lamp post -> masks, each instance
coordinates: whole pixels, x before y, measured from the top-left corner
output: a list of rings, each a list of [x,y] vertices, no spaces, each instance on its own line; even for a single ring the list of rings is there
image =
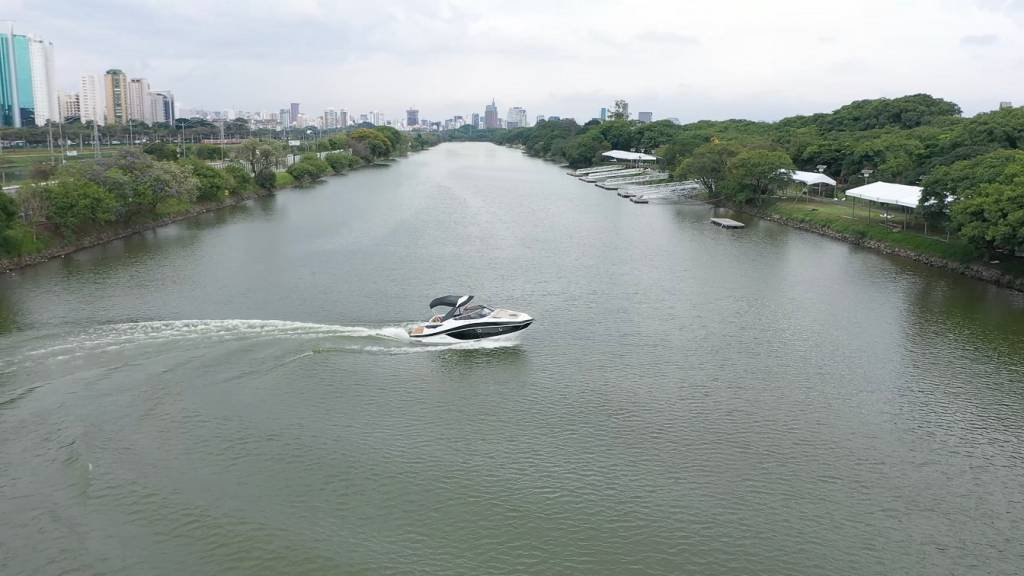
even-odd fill
[[[871,169],[866,168],[861,171],[861,173],[865,181],[866,186],[869,178],[874,171]],[[868,221],[870,224],[871,212],[870,210],[871,206],[871,202],[868,198]]]

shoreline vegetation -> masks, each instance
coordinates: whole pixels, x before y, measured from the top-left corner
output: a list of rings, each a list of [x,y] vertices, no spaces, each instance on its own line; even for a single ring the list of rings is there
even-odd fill
[[[641,123],[629,120],[624,101],[616,101],[608,121],[591,120],[581,125],[570,119],[543,120],[532,127],[498,131],[481,131],[464,126],[448,139],[485,140],[522,150],[529,155],[566,164],[575,170],[603,163],[602,153],[612,149],[651,153],[658,157],[658,167],[677,181],[696,181],[705,189],[708,202],[888,253],[906,257],[1019,291],[1024,283],[1024,108],[1005,108],[964,118],[957,104],[924,94],[898,98],[855,101],[829,113],[789,117],[772,123],[743,120],[703,121],[682,125],[667,121]],[[912,210],[845,197],[846,190],[877,181],[922,187],[919,205]],[[838,183],[835,187],[808,186],[790,180],[788,170],[826,173]]]
[[[703,186],[709,203],[949,270],[1004,287],[1024,291],[1024,108],[1009,108],[965,118],[956,104],[924,94],[899,98],[856,101],[829,113],[790,117],[772,123],[743,120],[703,121],[682,125],[664,121],[642,123],[629,120],[623,101],[617,101],[608,121],[590,120],[581,126],[571,119],[540,120],[534,127],[482,130],[469,125],[442,133],[402,133],[393,128],[364,126],[302,143],[300,159],[280,141],[251,139],[229,148],[156,140],[138,151],[115,152],[110,156],[72,162],[55,170],[51,164],[33,167],[33,182],[25,184],[14,199],[0,193],[0,271],[21,267],[293,186],[309,186],[329,174],[342,174],[356,167],[385,165],[391,159],[447,141],[485,141],[518,149],[531,156],[580,168],[602,163],[601,153],[613,149],[643,151],[659,156],[658,167],[671,173],[673,180],[695,180]],[[920,205],[911,212],[880,205],[871,206],[844,196],[844,191],[875,180],[923,186]],[[793,183],[784,170],[819,171],[837,180],[837,187],[823,189]]]
[[[123,150],[105,157],[68,163],[58,169],[48,165],[38,167],[33,182],[24,183],[14,196],[0,193],[0,272],[9,272],[219,209],[234,206],[285,188],[311,186],[329,175],[340,175],[357,168],[388,165],[389,160],[438,144],[439,138],[418,136],[411,138],[390,127],[356,129],[346,134],[337,134],[304,146],[305,154],[296,158],[281,142],[251,139],[231,148],[231,159],[219,161],[219,167],[197,157],[179,157],[180,148],[169,142],[156,142],[139,150]]]

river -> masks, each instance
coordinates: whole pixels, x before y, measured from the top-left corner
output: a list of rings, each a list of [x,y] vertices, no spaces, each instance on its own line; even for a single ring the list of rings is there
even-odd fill
[[[53,260],[0,279],[0,574],[170,574],[591,574],[1004,574],[1024,572],[1024,295],[747,216],[748,228],[731,232],[709,225],[704,205],[636,205],[565,175],[563,169],[496,145],[446,144],[379,169],[367,169]],[[402,338],[402,326],[429,317],[430,298],[470,292],[481,302],[531,313],[538,321],[513,342],[417,346]]]

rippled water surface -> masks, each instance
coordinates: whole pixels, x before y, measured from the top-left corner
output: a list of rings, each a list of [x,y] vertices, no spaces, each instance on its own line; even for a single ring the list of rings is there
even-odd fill
[[[634,205],[565,175],[560,168],[489,144],[448,144],[381,169],[366,170],[80,253],[0,279],[0,575],[25,574],[1007,574],[1024,572],[1024,299],[1021,295],[755,219],[741,232],[708,226],[709,208],[690,205]],[[427,301],[446,293],[474,293],[481,302],[531,313],[538,321],[515,341],[418,347],[404,338],[404,326],[428,316]]]

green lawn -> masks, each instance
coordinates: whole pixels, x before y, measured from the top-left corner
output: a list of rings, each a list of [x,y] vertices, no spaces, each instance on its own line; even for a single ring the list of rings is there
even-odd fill
[[[976,249],[953,235],[947,242],[944,230],[925,236],[922,223],[911,220],[907,230],[894,230],[884,223],[903,225],[903,213],[887,210],[896,217],[885,221],[880,217],[878,205],[873,206],[871,220],[868,220],[867,204],[861,201],[857,202],[855,210],[851,210],[852,198],[845,201],[819,200],[780,200],[765,208],[767,212],[792,220],[824,226],[837,232],[860,238],[884,242],[896,247],[960,262],[977,261],[981,255]]]

